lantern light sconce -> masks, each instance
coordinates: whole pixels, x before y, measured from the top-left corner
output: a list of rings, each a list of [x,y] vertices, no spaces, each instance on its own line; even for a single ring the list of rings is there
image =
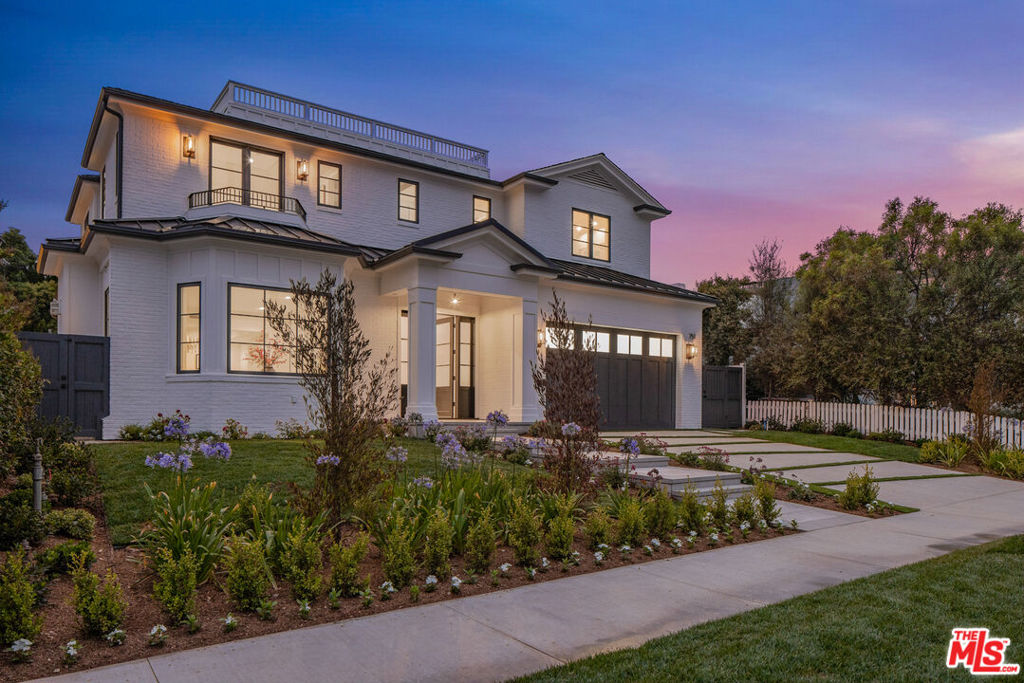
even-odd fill
[[[301,159],[297,161],[297,179],[300,181],[306,181],[309,176],[309,165],[307,160]]]
[[[698,350],[695,340],[696,336],[695,333],[690,333],[686,341],[685,347],[686,351],[686,358],[689,360],[696,358]]]
[[[189,134],[184,134],[182,140],[182,156],[185,158],[195,158],[196,154],[195,137]]]

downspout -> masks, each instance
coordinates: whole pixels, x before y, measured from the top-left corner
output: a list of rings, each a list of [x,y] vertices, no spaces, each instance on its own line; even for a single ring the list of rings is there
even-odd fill
[[[117,219],[122,218],[123,188],[123,115],[119,112],[110,108],[108,104],[104,102],[104,111],[111,114],[118,119],[116,143],[117,145],[116,162],[117,167],[116,172],[117,202]]]

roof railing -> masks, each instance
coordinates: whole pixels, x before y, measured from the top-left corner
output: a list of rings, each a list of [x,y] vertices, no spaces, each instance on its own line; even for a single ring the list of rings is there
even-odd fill
[[[375,120],[259,88],[230,81],[225,86],[213,107],[214,111],[225,105],[225,101],[235,103],[337,130],[424,152],[455,161],[488,169],[488,151],[451,140]]]

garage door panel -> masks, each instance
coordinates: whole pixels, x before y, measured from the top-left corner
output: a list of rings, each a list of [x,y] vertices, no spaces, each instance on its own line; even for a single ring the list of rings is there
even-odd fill
[[[597,382],[605,428],[631,428],[642,429],[673,428],[675,424],[675,358],[667,358],[651,354],[650,336],[665,338],[667,334],[653,335],[611,328],[596,328],[611,333],[614,340],[617,333],[643,336],[642,354],[599,353],[596,360]]]

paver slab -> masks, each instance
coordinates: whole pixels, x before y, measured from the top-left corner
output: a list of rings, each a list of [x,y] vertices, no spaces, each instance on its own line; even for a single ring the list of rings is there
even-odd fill
[[[148,659],[140,659],[82,671],[76,671],[39,680],[55,683],[157,683],[157,679],[152,670]]]
[[[831,452],[825,452],[739,454],[730,457],[730,465],[746,468],[754,464],[761,467],[773,470],[779,469],[807,467],[835,463],[871,463],[881,459],[860,454]]]
[[[798,522],[798,528],[804,531],[810,531],[848,524],[863,522],[865,518],[861,516],[797,503],[790,501],[778,500],[777,504],[780,509],[780,520],[787,525],[794,519]]]
[[[882,461],[868,464],[871,468],[873,478],[908,477],[933,477],[947,475],[955,475],[959,473],[943,469],[899,461]],[[851,471],[863,475],[865,464],[841,465],[792,470],[782,470],[779,475],[788,478],[795,478],[808,483],[820,483],[844,481]]]
[[[1016,493],[1019,497],[1024,491],[1024,484],[992,477],[975,476],[971,477],[957,477],[879,482],[879,499],[889,502],[922,509],[944,508],[948,511],[971,514],[972,509],[977,514],[994,514],[1000,510],[1005,517],[1011,517],[1017,509],[1017,519],[1024,520],[1024,501],[1020,498],[1011,498],[1004,502],[999,494]],[[845,485],[839,484],[830,487],[838,490],[844,489]],[[963,507],[952,507],[958,503],[964,503]],[[984,500],[989,497],[994,497],[990,503]],[[971,500],[974,505],[966,505]]]
[[[641,433],[644,433],[649,436],[662,438],[666,437],[687,438],[716,437],[722,436],[722,434],[714,432],[702,430],[635,430],[631,431],[625,430],[600,431],[600,436],[606,438],[620,438],[626,436],[635,436]]]
[[[783,443],[763,441],[753,439],[748,443],[729,444],[718,446],[711,446],[726,451],[731,454],[758,453],[796,453],[827,452],[823,449],[806,446]],[[692,452],[697,452],[702,445],[681,445],[670,445],[667,450],[675,453]]]

